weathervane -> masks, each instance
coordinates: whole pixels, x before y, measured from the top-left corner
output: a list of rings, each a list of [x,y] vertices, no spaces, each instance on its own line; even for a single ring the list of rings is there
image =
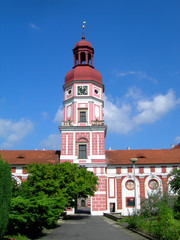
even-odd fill
[[[87,21],[83,21],[83,27],[82,25],[83,30],[82,37],[83,41],[85,39],[84,32],[84,30],[86,22]]]

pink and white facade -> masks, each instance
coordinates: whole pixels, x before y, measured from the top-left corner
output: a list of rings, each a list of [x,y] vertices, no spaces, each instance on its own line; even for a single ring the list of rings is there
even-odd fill
[[[104,142],[107,128],[104,124],[103,117],[103,110],[104,104],[103,97],[104,87],[101,75],[93,66],[93,57],[94,51],[90,43],[85,40],[84,35],[81,41],[76,44],[73,50],[74,56],[74,68],[66,74],[64,87],[64,120],[59,128],[61,133],[61,149],[60,162],[68,161],[85,166],[88,170],[93,172],[98,175],[99,181],[99,185],[94,197],[91,198],[91,213],[95,215],[100,214],[107,210],[107,190],[106,167],[107,167],[105,153]]]
[[[94,196],[86,200],[82,199],[83,206],[85,205],[90,207],[90,211],[92,215],[101,215],[106,212],[115,212],[127,215],[133,212],[134,208],[134,187],[136,184],[136,205],[138,210],[140,207],[140,201],[142,197],[147,197],[148,193],[156,191],[160,188],[163,193],[168,185],[169,175],[172,170],[180,167],[180,144],[170,149],[138,150],[106,150],[104,145],[107,128],[104,124],[103,113],[104,102],[103,97],[104,87],[101,74],[93,67],[93,58],[94,50],[91,44],[85,40],[83,32],[82,40],[77,43],[73,49],[74,59],[74,68],[66,74],[63,87],[64,91],[64,119],[59,127],[61,134],[61,150],[54,151],[52,150],[19,150],[15,151],[9,150],[0,150],[3,160],[8,161],[12,166],[12,175],[19,184],[23,181],[26,181],[28,176],[24,166],[32,162],[39,163],[48,163],[57,164],[61,162],[67,161],[85,166],[87,170],[95,173],[99,179],[99,184],[96,192]],[[135,183],[134,185],[133,169],[130,163],[130,158],[135,158],[138,160],[135,165]],[[74,210],[67,212],[74,213]]]

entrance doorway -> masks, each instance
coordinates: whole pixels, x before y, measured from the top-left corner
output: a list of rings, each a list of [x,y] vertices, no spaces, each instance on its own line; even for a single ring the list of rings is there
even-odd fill
[[[81,198],[77,199],[77,208],[75,209],[75,213],[90,214],[91,212],[91,199],[90,197],[88,198]]]
[[[83,198],[81,201],[81,207],[86,207],[86,202]]]

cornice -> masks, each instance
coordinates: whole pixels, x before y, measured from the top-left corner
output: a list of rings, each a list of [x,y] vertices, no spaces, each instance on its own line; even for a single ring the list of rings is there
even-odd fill
[[[76,97],[72,97],[63,101],[64,106],[66,104],[73,103],[77,103],[77,100],[82,99],[88,99],[92,100],[88,102],[93,102],[93,100],[98,102],[102,104],[102,107],[104,107],[104,101],[100,99],[96,98],[92,96],[83,96],[79,97],[80,96]]]
[[[60,126],[58,127],[60,131],[105,131],[105,133],[106,135],[107,127],[106,125],[98,125],[96,126]]]
[[[63,85],[63,90],[65,90],[65,88],[70,86],[75,83],[84,83],[82,84],[87,83],[92,83],[98,86],[103,88],[103,93],[104,91],[104,85],[97,82],[93,80],[85,80],[87,81],[81,80],[75,80],[73,81],[72,81],[68,83]]]

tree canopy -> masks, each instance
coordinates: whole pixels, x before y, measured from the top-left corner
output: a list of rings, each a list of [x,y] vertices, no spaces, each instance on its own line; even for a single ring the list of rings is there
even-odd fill
[[[174,192],[174,193],[178,193],[180,196],[180,168],[179,170],[176,169],[171,173],[172,179],[170,182],[170,185],[171,187]]]
[[[96,187],[98,179],[93,172],[86,171],[86,168],[80,167],[76,164],[72,164],[69,162],[65,162],[57,165],[47,164],[48,165],[43,164],[39,164],[31,163],[27,168],[29,175],[27,182],[22,182],[22,194],[27,197],[47,195],[46,196],[50,197],[55,197],[62,196],[66,198],[68,203],[67,206],[69,207],[73,207],[76,199],[80,197],[84,197],[93,196],[95,191],[96,191]]]
[[[37,237],[40,235],[43,228],[52,228],[57,222],[61,213],[68,207],[75,207],[77,198],[84,197],[93,196],[96,189],[98,178],[92,172],[88,172],[86,168],[80,167],[76,164],[72,164],[68,162],[64,162],[57,165],[47,164],[37,164],[33,163],[27,166],[28,178],[26,182],[22,182],[21,186],[14,185],[13,196],[10,208],[10,216],[8,228],[9,233],[14,234],[20,233],[26,235],[32,239]]]
[[[11,178],[11,167],[8,163],[3,161],[0,154],[0,239],[2,239],[7,227],[9,216],[9,208],[11,200],[12,183]]]
[[[175,169],[171,174],[172,178],[169,184],[170,184],[171,188],[172,189],[174,193],[178,194],[178,196],[177,196],[174,208],[174,212],[175,218],[176,218],[180,219],[180,169],[178,170],[179,169]]]

